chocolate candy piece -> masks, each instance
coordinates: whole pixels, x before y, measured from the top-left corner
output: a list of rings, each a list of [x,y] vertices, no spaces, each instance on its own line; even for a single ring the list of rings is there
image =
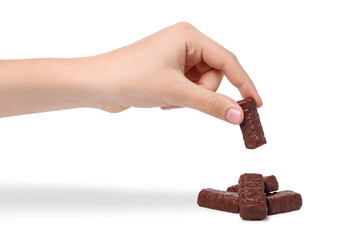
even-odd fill
[[[238,101],[238,103],[242,108],[244,112],[244,119],[240,126],[245,144],[246,148],[250,149],[254,149],[261,146],[261,145],[266,144],[266,141],[263,130],[257,110],[255,102],[253,99],[243,99],[245,100]]]
[[[221,191],[213,189],[207,188],[209,189],[204,189],[200,191],[197,202],[200,207],[204,207],[213,209],[218,210],[230,212],[234,213],[238,213],[239,209],[238,194],[224,191]]]
[[[279,189],[279,185],[277,180],[275,176],[273,175],[269,175],[271,176],[265,176],[264,178],[265,188],[265,192],[268,193],[273,191],[277,191]]]
[[[268,193],[273,191],[277,191],[279,187],[278,182],[275,176],[273,175],[269,175],[271,176],[265,176],[264,178],[265,188],[265,192]],[[232,192],[238,192],[238,183],[237,185],[233,185],[227,188],[227,191]]]
[[[262,174],[251,174],[247,173],[240,176],[238,184],[239,184],[239,207],[240,217],[246,220],[261,220],[266,218],[267,214],[267,206],[266,199],[264,191],[264,180]]]
[[[236,192],[237,194],[238,190],[238,184],[234,185],[233,185],[227,188],[227,192]]]
[[[268,213],[269,215],[287,212],[291,211],[298,210],[301,208],[302,204],[302,199],[301,195],[297,193],[292,191],[286,190],[287,191],[283,191],[272,193],[270,193],[266,195],[268,209]]]

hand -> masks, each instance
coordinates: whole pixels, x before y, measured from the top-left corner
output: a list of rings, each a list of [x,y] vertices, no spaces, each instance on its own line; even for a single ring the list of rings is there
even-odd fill
[[[196,109],[234,124],[239,124],[243,118],[243,112],[239,105],[229,97],[216,93],[224,74],[239,91],[244,98],[253,97],[258,107],[263,104],[252,82],[233,54],[200,32],[188,23],[178,23],[133,44],[111,52],[91,57],[68,59],[47,58],[41,59],[7,60],[0,60],[0,117],[82,107],[92,107],[101,109],[111,112],[119,112],[131,107],[160,107],[164,109],[170,109],[174,107],[188,107]]]
[[[93,57],[88,68],[87,76],[92,76],[91,85],[95,101],[94,106],[109,112],[118,112],[131,107],[161,107],[165,109],[173,108],[173,106],[193,108],[234,124],[240,124],[243,118],[243,112],[241,108],[233,99],[215,92],[219,86],[224,74],[233,85],[238,88],[244,98],[251,97],[255,100],[258,107],[262,106],[262,101],[257,92],[253,83],[236,59],[235,55],[200,32],[190,24],[182,22],[169,27],[130,45],[114,51]]]

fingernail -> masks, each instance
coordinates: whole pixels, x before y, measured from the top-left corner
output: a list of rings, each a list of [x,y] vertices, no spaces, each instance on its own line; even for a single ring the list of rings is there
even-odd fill
[[[161,108],[164,110],[169,110],[178,108],[180,107],[174,106],[168,106],[166,107]]]
[[[240,111],[234,108],[231,108],[227,111],[226,116],[226,120],[231,123],[234,124],[238,124],[240,123],[241,115]]]

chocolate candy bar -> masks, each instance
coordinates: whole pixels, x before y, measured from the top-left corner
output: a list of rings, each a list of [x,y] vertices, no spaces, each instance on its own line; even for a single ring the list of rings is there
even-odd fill
[[[238,186],[239,184],[239,207],[240,217],[246,220],[261,220],[266,218],[267,214],[267,206],[266,199],[264,191],[264,177],[260,174],[252,174],[246,173],[248,174],[242,174],[239,179]]]
[[[213,209],[218,210],[230,212],[235,213],[239,213],[239,208],[238,195],[239,194],[230,192],[222,191],[217,190],[208,188],[209,189],[204,189],[200,191],[197,202],[200,207],[204,207]]]
[[[271,176],[266,176],[264,177],[265,191],[267,193],[274,191],[277,191],[279,187],[278,182],[275,176],[273,175],[269,175]],[[238,183],[237,185],[233,185],[227,188],[227,191],[232,192],[238,192]]]
[[[266,141],[263,130],[257,110],[255,102],[253,99],[245,99],[237,102],[240,105],[244,112],[244,119],[240,126],[245,144],[246,148],[250,149],[254,149],[261,146],[261,145],[266,144]]]
[[[268,213],[269,215],[287,212],[291,211],[298,210],[301,208],[302,204],[302,199],[301,195],[297,193],[292,191],[286,190],[287,191],[283,191],[272,193],[270,193],[266,195],[268,209]]]

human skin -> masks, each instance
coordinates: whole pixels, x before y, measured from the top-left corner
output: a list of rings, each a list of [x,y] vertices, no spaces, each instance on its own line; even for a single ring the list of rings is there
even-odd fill
[[[185,22],[180,22],[127,46],[102,54],[88,57],[64,59],[56,58],[13,60],[0,60],[0,117],[4,117],[24,114],[85,107],[95,108],[115,113],[125,110],[131,107],[160,107],[165,110],[180,107],[187,107],[195,109],[234,124],[240,124],[243,119],[243,112],[240,106],[232,99],[216,92],[224,75],[238,89],[243,98],[252,97],[255,101],[258,108],[262,105],[262,101],[253,83],[238,61],[234,54],[203,34],[190,24]]]

